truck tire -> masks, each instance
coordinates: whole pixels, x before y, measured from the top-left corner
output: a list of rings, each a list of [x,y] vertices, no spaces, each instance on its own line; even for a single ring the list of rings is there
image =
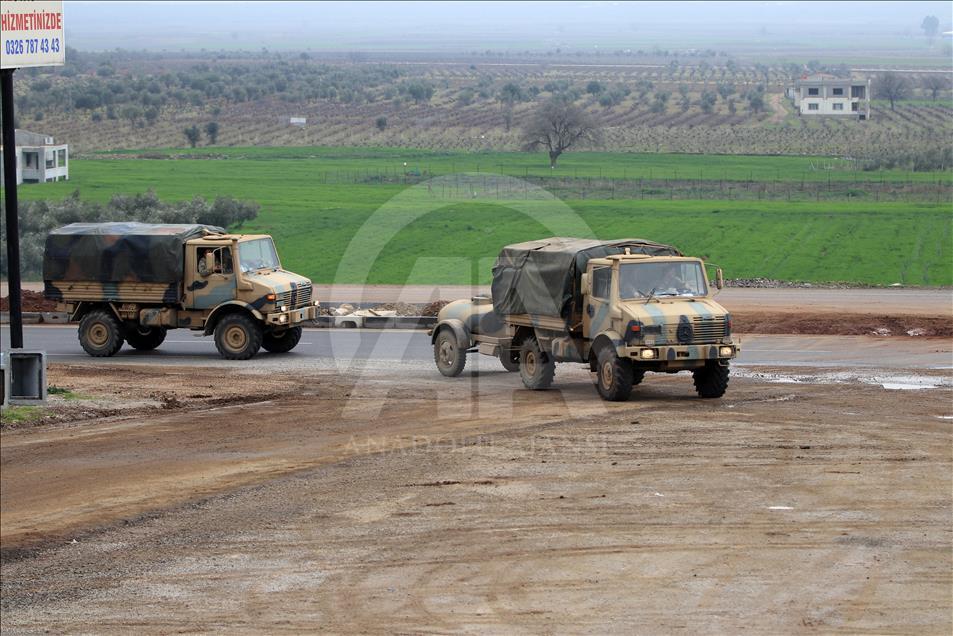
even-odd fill
[[[78,336],[82,347],[88,354],[94,357],[110,357],[117,353],[123,345],[123,331],[120,323],[113,313],[106,309],[98,309],[89,312],[80,321]]]
[[[697,369],[693,372],[694,385],[699,396],[703,398],[718,398],[723,396],[726,391],[729,379],[730,368],[726,362],[723,366],[715,361],[709,361],[704,367]]]
[[[519,364],[520,352],[517,350],[505,348],[501,348],[500,360],[504,368],[509,372],[518,372],[520,368]]]
[[[167,330],[161,327],[157,327],[142,329],[136,326],[127,329],[125,335],[126,342],[132,347],[137,350],[146,351],[153,350],[162,344],[166,336]]]
[[[555,363],[550,355],[543,351],[536,337],[529,337],[520,344],[520,355],[519,372],[524,385],[531,390],[547,390],[553,382],[555,370]]]
[[[453,330],[448,328],[443,328],[438,334],[434,342],[434,361],[441,374],[447,377],[455,377],[461,375],[466,363],[466,349],[462,348]]]
[[[598,392],[603,399],[609,401],[627,401],[632,393],[634,374],[631,360],[620,358],[612,348],[604,347],[599,353],[597,363],[597,379],[596,384]]]
[[[302,334],[302,327],[298,326],[289,328],[279,333],[267,332],[263,335],[262,342],[262,347],[266,350],[272,353],[285,353],[291,351],[300,341]]]
[[[244,313],[230,313],[222,318],[215,326],[214,335],[216,347],[223,358],[231,360],[247,360],[254,356],[261,346],[263,337],[261,326],[250,316]]]
[[[645,369],[633,368],[633,379],[632,383],[633,387],[639,385],[643,381],[646,371]]]

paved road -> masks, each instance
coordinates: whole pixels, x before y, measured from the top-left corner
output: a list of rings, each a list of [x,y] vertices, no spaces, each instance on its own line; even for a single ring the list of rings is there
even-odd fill
[[[953,316],[953,289],[883,288],[858,289],[792,288],[728,288],[719,292],[716,299],[732,311],[799,311],[903,315],[932,315]],[[479,287],[455,285],[320,285],[315,285],[314,294],[324,302],[353,302],[378,303],[390,302],[425,303],[435,300],[451,300],[489,293],[489,287]],[[43,283],[29,282],[23,285],[24,289],[42,291]],[[0,296],[6,296],[6,282],[0,282]]]
[[[953,368],[953,342],[937,339],[890,338],[851,336],[742,335],[743,352],[737,363],[745,365],[930,369]],[[377,331],[373,330],[307,329],[299,345],[291,355],[274,355],[263,352],[255,358],[255,365],[275,366],[281,360],[283,367],[299,365],[306,367],[313,361],[342,362],[373,360],[431,363],[432,353],[429,337],[422,331],[400,330]],[[211,338],[195,337],[188,331],[172,331],[160,349],[152,352],[138,352],[126,346],[114,358],[98,359],[87,356],[78,343],[75,326],[26,326],[24,336],[26,348],[46,350],[51,362],[81,362],[91,364],[136,364],[149,363],[204,366],[221,362],[231,364],[220,359]],[[9,328],[5,326],[0,331],[0,347],[9,350]]]

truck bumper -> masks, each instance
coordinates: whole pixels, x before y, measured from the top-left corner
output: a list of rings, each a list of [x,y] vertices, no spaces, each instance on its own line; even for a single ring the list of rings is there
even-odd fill
[[[294,326],[306,321],[310,321],[317,317],[318,311],[318,306],[309,306],[306,307],[279,312],[270,313],[265,316],[265,320],[266,324],[277,327]]]
[[[722,344],[711,344],[683,345],[640,345],[620,347],[619,355],[639,362],[682,363],[689,363],[695,361],[720,360],[729,360],[736,357],[740,349],[740,345],[736,343]]]

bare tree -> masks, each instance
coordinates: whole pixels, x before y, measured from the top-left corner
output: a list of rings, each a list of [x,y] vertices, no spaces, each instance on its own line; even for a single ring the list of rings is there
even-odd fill
[[[559,156],[581,141],[598,141],[599,130],[590,116],[581,109],[565,99],[554,98],[543,104],[533,116],[524,130],[524,150],[529,151],[544,149],[548,152],[551,168],[555,168]]]
[[[941,74],[937,73],[935,74],[928,74],[924,79],[922,83],[922,87],[931,93],[932,100],[936,101],[939,92],[945,90],[949,87],[949,83]]]
[[[937,35],[939,28],[939,19],[935,16],[925,16],[921,23],[921,28],[926,36],[932,40]]]
[[[893,72],[888,72],[882,74],[876,81],[875,85],[877,94],[880,98],[889,100],[890,104],[891,110],[895,110],[895,102],[905,99],[909,96],[910,86],[908,80],[903,76]]]

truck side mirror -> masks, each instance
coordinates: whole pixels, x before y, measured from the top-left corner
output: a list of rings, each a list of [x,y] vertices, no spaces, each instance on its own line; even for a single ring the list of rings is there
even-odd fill
[[[208,276],[214,272],[215,264],[215,259],[214,252],[210,251],[205,253],[203,257],[204,261],[204,271],[200,273],[204,276]]]
[[[716,271],[716,288],[720,290],[724,288],[724,278],[722,269],[719,267]]]
[[[581,276],[581,295],[585,296],[590,294],[590,273],[583,273]]]

